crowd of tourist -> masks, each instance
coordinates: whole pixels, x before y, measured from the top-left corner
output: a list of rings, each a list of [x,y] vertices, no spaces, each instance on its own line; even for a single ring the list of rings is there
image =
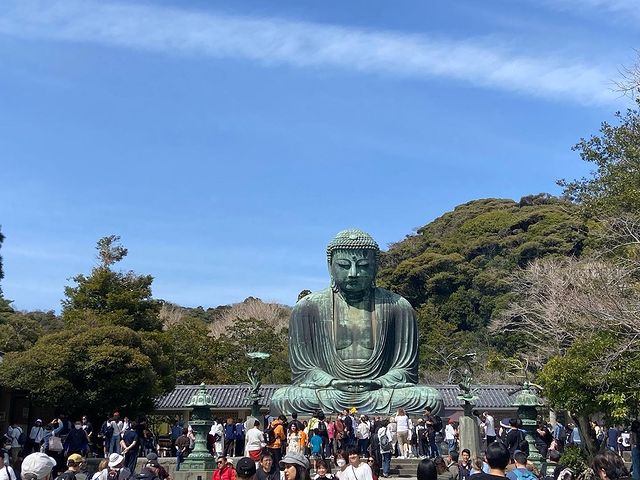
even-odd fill
[[[239,477],[260,480],[305,480],[314,471],[314,480],[373,480],[391,475],[391,458],[422,458],[417,474],[427,480],[435,475],[434,480],[489,480],[497,476],[517,480],[573,480],[573,472],[562,464],[563,451],[567,446],[583,444],[577,427],[571,423],[566,427],[559,422],[550,425],[539,418],[534,431],[534,442],[543,459],[541,470],[528,460],[529,446],[522,423],[518,418],[497,420],[488,412],[474,412],[482,439],[481,450],[486,452],[485,456],[473,458],[469,449],[460,449],[458,423],[451,420],[445,422],[427,409],[422,416],[412,418],[401,408],[392,416],[371,416],[347,409],[330,417],[319,411],[302,421],[296,414],[255,420],[251,428],[245,429],[245,423],[231,418],[215,420],[209,430],[207,447],[218,463],[212,480],[235,480]],[[132,422],[115,411],[96,431],[85,415],[73,422],[62,415],[48,423],[38,419],[27,433],[15,423],[10,425],[5,436],[4,454],[0,456],[0,480],[18,480],[14,468],[20,459],[23,478],[28,459],[40,458],[52,463],[50,475],[58,480],[74,480],[87,456],[102,457],[102,462],[92,480],[128,480],[135,476],[137,480],[167,480],[170,476],[158,461],[158,444],[143,418]],[[637,458],[640,422],[634,421],[628,429],[616,426],[606,428],[596,422],[591,425],[603,454],[595,458],[594,470],[602,480],[623,478],[629,475],[621,458],[626,450],[633,450]],[[169,453],[177,458],[177,471],[194,447],[196,438],[191,427],[176,420],[171,429]],[[136,467],[139,456],[145,457],[144,468],[136,474]],[[244,457],[233,466],[231,457]],[[640,472],[636,471],[633,479],[638,480]]]
[[[572,469],[563,467],[560,462],[561,454],[555,450],[549,450],[549,461],[543,462],[541,471],[529,459],[525,452],[518,450],[512,453],[504,442],[498,440],[487,445],[483,459],[479,459],[456,462],[450,455],[446,462],[440,457],[433,459],[428,458],[421,461],[417,469],[417,480],[451,480],[467,478],[473,476],[474,480],[539,480],[572,480],[576,478]],[[607,450],[595,456],[591,466],[594,476],[600,480],[628,480],[630,475],[621,456],[613,451]]]

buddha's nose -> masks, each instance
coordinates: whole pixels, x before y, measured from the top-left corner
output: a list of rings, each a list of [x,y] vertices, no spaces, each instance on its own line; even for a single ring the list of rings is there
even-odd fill
[[[352,277],[356,277],[357,275],[357,267],[355,263],[353,264],[352,264],[349,270],[349,276]]]

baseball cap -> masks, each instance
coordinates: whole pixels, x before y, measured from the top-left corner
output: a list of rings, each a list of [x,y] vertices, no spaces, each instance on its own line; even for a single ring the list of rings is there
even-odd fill
[[[83,462],[84,462],[84,458],[80,455],[76,453],[69,455],[67,459],[67,465],[78,465]]]
[[[51,473],[52,469],[55,467],[56,463],[55,459],[41,452],[37,452],[26,456],[23,461],[21,467],[22,475],[35,475],[38,479],[42,479]]]
[[[256,473],[256,466],[255,461],[247,457],[242,457],[237,463],[235,469],[238,475],[245,477],[250,477]]]

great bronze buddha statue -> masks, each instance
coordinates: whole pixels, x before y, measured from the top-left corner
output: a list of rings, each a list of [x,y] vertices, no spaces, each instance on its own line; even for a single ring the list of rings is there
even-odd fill
[[[327,248],[327,258],[332,281],[329,288],[308,295],[298,301],[292,312],[289,329],[289,360],[292,373],[292,385],[278,389],[271,399],[271,414],[312,413],[318,410],[334,412],[353,407],[364,413],[389,414],[399,408],[412,413],[422,413],[427,406],[436,414],[442,413],[443,403],[439,392],[433,388],[418,384],[418,345],[417,328],[414,310],[406,299],[393,292],[374,286],[380,249],[372,237],[360,230],[352,229],[338,233]]]

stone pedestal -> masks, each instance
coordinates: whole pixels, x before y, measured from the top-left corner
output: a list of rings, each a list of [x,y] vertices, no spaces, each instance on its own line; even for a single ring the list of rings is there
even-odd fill
[[[470,395],[469,397],[458,397],[464,400],[464,416],[459,418],[459,431],[460,451],[467,448],[471,453],[471,458],[480,457],[480,436],[478,424],[472,413],[473,405],[470,400],[474,401],[478,398]]]
[[[480,438],[478,424],[474,418],[464,416],[459,418],[459,429],[460,451],[466,448],[471,452],[471,458],[480,457]]]

